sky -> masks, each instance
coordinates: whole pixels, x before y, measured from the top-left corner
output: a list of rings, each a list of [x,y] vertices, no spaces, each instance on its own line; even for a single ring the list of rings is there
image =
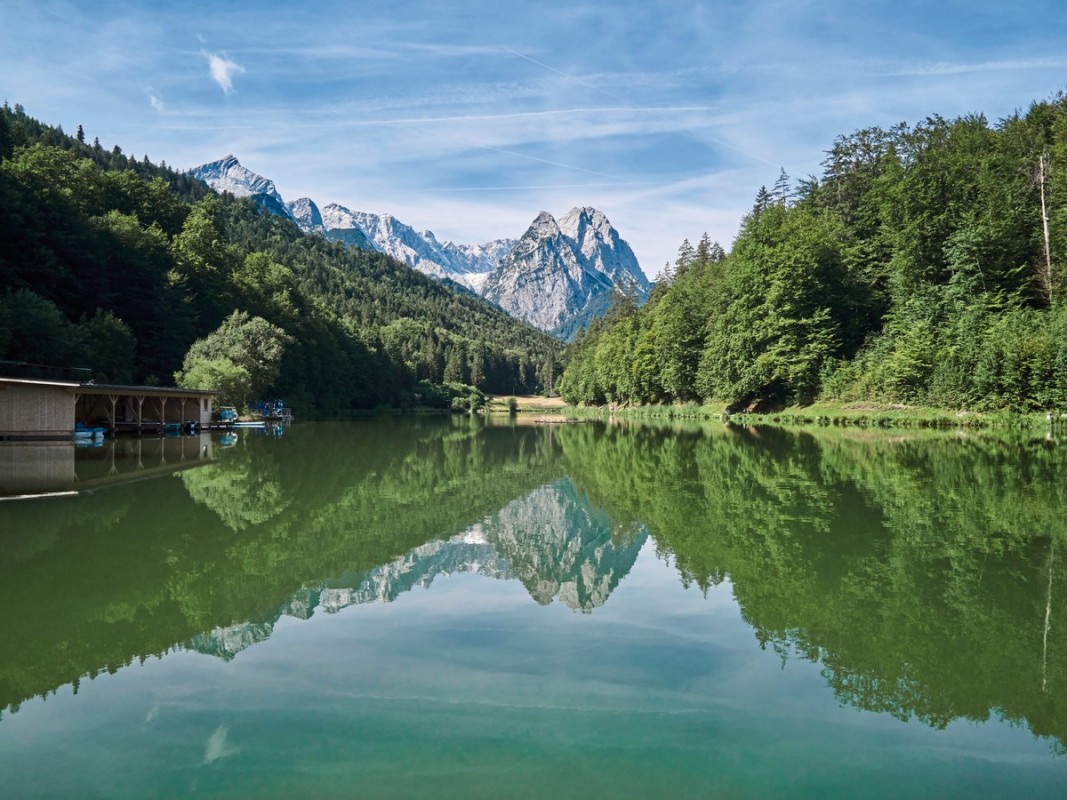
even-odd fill
[[[761,185],[771,186],[783,168],[794,180],[821,172],[821,162],[836,137],[864,128],[981,112],[993,123],[1067,87],[1067,4],[1063,0],[780,2],[587,2],[428,1],[280,3],[262,0],[79,3],[5,0],[0,1],[0,98],[72,133],[81,124],[89,140],[183,169],[233,154],[248,168],[274,180],[284,200],[308,196],[321,206],[334,201],[355,211],[389,213],[410,226],[463,244],[520,236],[542,209],[560,217],[575,205],[599,207],[628,242],[650,278],[675,257],[683,238],[696,242],[705,231],[728,248]]]

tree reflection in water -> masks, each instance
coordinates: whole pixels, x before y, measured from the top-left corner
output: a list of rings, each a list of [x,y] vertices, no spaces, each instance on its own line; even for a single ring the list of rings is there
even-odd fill
[[[70,499],[0,506],[0,709],[151,655],[186,646],[228,657],[269,635],[280,614],[302,617],[360,602],[390,600],[440,574],[467,571],[501,579],[518,578],[538,603],[558,599],[576,610],[595,613],[628,573],[648,535],[685,584],[708,588],[727,580],[760,646],[820,663],[827,682],[841,702],[942,728],[952,720],[1003,717],[1062,744],[1067,740],[1067,635],[1064,627],[1065,449],[1049,442],[991,436],[891,435],[830,430],[807,433],[715,427],[673,428],[584,425],[547,428],[492,426],[465,418],[416,422],[384,420],[296,428],[283,439],[248,439],[218,454],[221,463]]]

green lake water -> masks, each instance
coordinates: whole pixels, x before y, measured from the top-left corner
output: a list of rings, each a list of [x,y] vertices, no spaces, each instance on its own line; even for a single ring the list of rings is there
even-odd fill
[[[0,501],[0,797],[524,798],[673,797],[1066,797],[1067,774],[1067,443],[1056,438],[652,426],[542,425],[445,417],[296,425],[267,434],[120,442],[76,450],[68,445],[0,445],[0,493],[54,496]]]

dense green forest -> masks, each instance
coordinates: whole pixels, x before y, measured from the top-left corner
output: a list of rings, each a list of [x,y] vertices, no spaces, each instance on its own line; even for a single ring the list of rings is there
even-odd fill
[[[772,189],[761,188],[729,254],[706,237],[694,248],[687,241],[643,308],[621,294],[609,314],[573,343],[559,392],[572,404],[722,402],[734,409],[764,409],[816,400],[874,400],[973,409],[1043,410],[1067,407],[1067,280],[1067,98],[1061,94],[991,126],[981,114],[949,120],[934,116],[916,125],[865,129],[837,139],[827,154],[821,174],[793,183],[783,171]]]
[[[559,372],[558,342],[481,301],[428,278],[380,253],[363,251],[303,233],[289,221],[267,214],[250,201],[218,195],[191,177],[87,140],[80,126],[74,137],[34,120],[19,106],[0,108],[0,360],[90,368],[98,380],[160,384],[204,382],[224,388],[231,402],[278,394],[305,414],[389,405],[447,403],[463,384],[491,393],[536,392],[551,386]]]

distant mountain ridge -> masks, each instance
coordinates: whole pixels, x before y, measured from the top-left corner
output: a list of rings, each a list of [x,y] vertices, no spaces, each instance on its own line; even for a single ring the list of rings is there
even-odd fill
[[[478,245],[456,244],[449,241],[440,242],[431,231],[418,232],[391,215],[354,211],[333,202],[321,208],[312,199],[304,197],[287,204],[277,191],[274,182],[242,166],[234,156],[229,156],[194,168],[188,173],[220,192],[228,192],[238,197],[251,197],[262,207],[279,216],[290,218],[305,232],[321,234],[330,239],[387,254],[423,273],[439,279],[448,278],[477,290],[516,242],[511,239],[500,239]]]
[[[274,182],[243,167],[232,154],[188,171],[218,191],[251,198],[270,213],[291,219],[301,230],[357,247],[382,252],[433,278],[467,287],[513,316],[568,341],[593,319],[607,312],[616,285],[633,291],[638,301],[643,302],[651,287],[634,254],[602,212],[590,207],[574,208],[558,222],[547,212],[541,212],[520,239],[503,238],[475,245],[439,241],[431,231],[417,231],[391,215],[354,211],[333,202],[320,209],[309,197],[286,203],[277,191]]]

